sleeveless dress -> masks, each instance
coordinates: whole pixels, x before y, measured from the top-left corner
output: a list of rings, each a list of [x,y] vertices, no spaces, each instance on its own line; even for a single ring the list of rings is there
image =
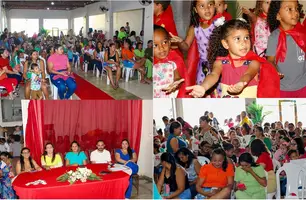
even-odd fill
[[[194,28],[195,34],[195,36],[199,52],[199,55],[200,59],[198,64],[197,71],[196,84],[198,85],[202,84],[203,81],[209,72],[210,72],[209,69],[207,57],[207,49],[210,35],[211,35],[213,30],[215,27],[213,23],[208,27],[209,28],[203,29],[201,26],[197,27]]]
[[[211,73],[211,72],[207,57],[207,51],[209,40],[210,37],[215,27],[214,23],[212,23],[208,28],[204,29],[203,28],[199,26],[194,28],[195,33],[195,37],[196,39],[200,58],[198,63],[197,72],[196,83],[197,85],[201,85],[207,75]],[[212,92],[212,96],[215,97],[219,97],[221,94],[221,89],[219,84],[215,91]]]
[[[240,81],[240,79],[247,70],[248,66],[249,65],[251,61],[245,61],[242,66],[233,68],[229,61],[227,60],[222,60],[222,67],[223,65],[222,71],[222,75],[220,84],[222,93],[222,97],[226,97],[233,96],[227,93],[227,90],[230,85],[234,85]],[[254,79],[249,82],[249,83],[247,87],[245,87],[243,91],[238,95],[233,95],[235,96],[233,97],[248,98],[256,98],[257,96],[257,87],[258,83],[259,82]]]
[[[162,63],[154,64],[153,69],[154,67],[153,76],[154,94],[154,98],[176,98],[178,93],[178,89],[174,92],[169,94],[166,94],[166,92],[162,91],[162,89],[167,88],[170,84],[174,82],[174,72],[177,68],[177,66],[175,62],[169,61],[166,63]]]

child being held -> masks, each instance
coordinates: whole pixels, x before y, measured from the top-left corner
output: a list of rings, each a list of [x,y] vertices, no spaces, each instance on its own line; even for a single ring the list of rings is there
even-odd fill
[[[154,46],[153,44],[154,51],[153,80],[154,98],[158,98],[173,97],[173,98],[180,97],[184,97],[185,93],[183,84],[180,84],[184,82],[185,74],[185,65],[183,59],[174,51],[170,49],[171,45],[170,37],[166,29],[158,25],[154,25]]]
[[[288,151],[288,144],[287,142],[283,142],[282,144],[281,142],[279,149],[275,152],[274,157],[277,160],[282,164],[285,162],[286,155]]]
[[[41,87],[42,73],[39,67],[36,63],[32,63],[30,67],[31,70],[28,72],[30,72],[29,74],[31,81],[31,99],[34,99],[39,100],[43,98],[42,93]]]

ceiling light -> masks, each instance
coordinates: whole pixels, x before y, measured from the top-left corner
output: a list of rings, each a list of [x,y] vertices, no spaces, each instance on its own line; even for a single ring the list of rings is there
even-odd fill
[[[51,2],[51,5],[54,5],[54,2]]]

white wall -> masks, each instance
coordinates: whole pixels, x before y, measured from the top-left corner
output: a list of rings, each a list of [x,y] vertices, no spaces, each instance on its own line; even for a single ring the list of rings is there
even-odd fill
[[[138,157],[139,173],[140,175],[144,175],[148,177],[152,178],[153,170],[153,139],[152,141],[153,135],[153,123],[152,119],[153,113],[153,101],[151,100],[143,100],[142,121],[142,132],[141,136],[140,149]]]
[[[153,2],[152,4],[148,6],[144,6],[139,3],[139,1],[125,0],[127,1],[112,1],[111,9],[113,13],[116,12],[120,12],[130,10],[140,9],[144,8],[145,9],[144,16],[144,44],[146,45],[148,41],[153,39]],[[115,32],[115,28],[112,27],[112,24],[110,30],[111,30],[113,34]],[[126,19],[126,21],[129,21],[129,19]],[[111,19],[110,19],[111,21],[113,20]]]
[[[173,10],[174,18],[174,19],[178,33],[179,36],[183,38],[187,37],[186,36],[187,31],[189,27],[190,13],[190,1],[172,1],[171,4]]]
[[[113,13],[113,35],[116,29],[117,30],[119,31],[122,26],[126,26],[126,22],[129,22],[130,30],[130,31],[134,31],[136,32],[136,36],[139,36],[140,32],[143,28],[143,9],[139,9],[135,10],[132,10],[120,12],[117,12]]]
[[[16,9],[12,9],[7,12],[8,20],[8,28],[10,31],[11,27],[11,20],[9,19],[16,18],[20,18],[35,19],[39,19],[39,31],[43,26],[43,19],[68,19],[68,28],[71,28],[70,11],[64,11],[44,10],[34,10],[28,9],[30,10]]]

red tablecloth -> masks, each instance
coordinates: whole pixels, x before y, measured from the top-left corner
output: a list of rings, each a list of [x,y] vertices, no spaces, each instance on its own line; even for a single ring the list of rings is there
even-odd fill
[[[85,166],[103,179],[99,181],[88,181],[84,183],[78,181],[72,185],[69,184],[69,182],[57,182],[56,179],[61,175],[70,170],[75,170],[77,167],[65,167],[54,169],[48,171],[44,171],[29,173],[25,173],[21,174],[15,179],[13,183],[13,187],[17,194],[21,199],[50,199],[50,198],[54,199],[58,198],[65,199],[72,199],[88,198],[92,199],[94,198],[121,199],[125,198],[125,192],[128,186],[129,182],[129,175],[124,172],[120,171],[104,175],[99,175],[100,171],[107,170],[107,164],[90,164]],[[26,186],[26,183],[35,181],[40,179],[47,181],[47,185],[40,184],[35,186],[34,185]]]

